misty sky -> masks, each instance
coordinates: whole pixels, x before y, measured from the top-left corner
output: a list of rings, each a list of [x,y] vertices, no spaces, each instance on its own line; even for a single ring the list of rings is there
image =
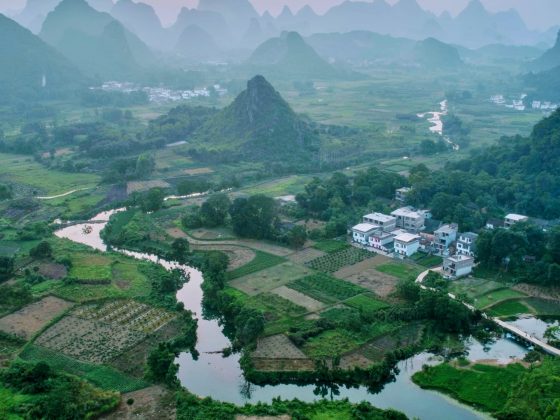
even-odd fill
[[[506,10],[513,7],[518,10],[530,28],[543,30],[560,23],[560,0],[481,0],[490,11]],[[251,0],[254,5],[260,13],[268,10],[274,15],[278,14],[286,4],[295,12],[306,4],[311,5],[316,12],[323,13],[331,7],[345,0]],[[135,0],[151,4],[159,14],[164,24],[168,25],[172,23],[181,7],[194,7],[198,4],[198,0]],[[446,10],[454,15],[459,12],[468,4],[469,0],[417,0],[422,7],[438,14]],[[15,9],[21,9],[25,3],[25,0],[0,0],[0,10]],[[390,3],[394,3],[399,0],[385,0]]]

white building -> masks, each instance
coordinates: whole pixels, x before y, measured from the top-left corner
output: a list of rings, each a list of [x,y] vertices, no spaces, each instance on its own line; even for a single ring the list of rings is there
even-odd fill
[[[403,207],[392,212],[391,215],[396,218],[396,224],[398,228],[402,228],[416,233],[421,231],[425,229],[425,213],[416,211],[411,207]]]
[[[381,230],[380,226],[368,223],[362,223],[357,225],[352,228],[352,233],[353,241],[360,244],[365,245],[369,245],[369,237],[376,232]]]
[[[363,217],[363,222],[377,225],[381,227],[385,232],[390,232],[396,228],[397,219],[393,216],[386,215],[381,213],[373,213],[367,215]]]
[[[399,235],[394,238],[394,249],[396,254],[402,257],[409,257],[418,252],[420,245],[420,236],[415,234],[408,233],[404,233]]]
[[[478,237],[477,233],[467,232],[465,233],[461,233],[457,242],[457,254],[462,255],[474,257],[476,253],[476,241]]]
[[[474,265],[474,258],[469,256],[461,255],[455,255],[444,259],[443,264],[444,277],[453,279],[470,275],[472,272]]]
[[[514,224],[519,223],[526,222],[530,219],[526,216],[517,214],[509,214],[505,217],[504,222],[505,229],[506,228],[511,228]]]
[[[404,187],[396,190],[395,195],[395,200],[403,202],[405,202],[408,194],[410,193],[412,189],[409,187]]]
[[[446,253],[453,242],[455,242],[457,238],[458,228],[458,224],[447,224],[442,226],[434,232],[435,240],[434,244],[438,252],[442,254]]]
[[[391,233],[380,230],[376,232],[369,237],[369,247],[380,250],[386,252],[391,252],[394,247],[394,243],[395,235]]]

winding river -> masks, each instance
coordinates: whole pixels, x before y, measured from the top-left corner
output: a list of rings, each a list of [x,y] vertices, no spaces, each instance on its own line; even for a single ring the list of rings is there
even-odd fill
[[[176,360],[179,366],[178,376],[183,386],[193,393],[202,397],[211,397],[217,400],[239,404],[262,402],[271,402],[273,398],[280,397],[287,399],[297,398],[309,402],[319,399],[318,390],[315,386],[280,385],[276,386],[256,386],[246,382],[239,364],[239,354],[234,354],[224,358],[219,351],[230,346],[230,342],[223,332],[223,328],[217,320],[207,319],[204,315],[202,305],[203,293],[201,287],[203,280],[202,273],[194,268],[163,260],[154,255],[118,250],[122,253],[137,259],[148,260],[159,264],[168,269],[179,268],[189,275],[190,279],[178,293],[177,298],[198,318],[198,337],[197,348],[201,356],[195,361],[189,353],[183,353]],[[440,393],[422,389],[411,382],[411,376],[426,364],[438,364],[441,360],[428,353],[421,353],[398,364],[400,372],[394,382],[387,384],[382,391],[376,394],[369,393],[366,387],[350,388],[332,386],[337,391],[327,390],[327,398],[347,398],[352,402],[367,401],[380,408],[391,408],[404,412],[407,416],[424,420],[466,420],[487,418],[487,416],[455,401]],[[100,236],[111,215],[121,210],[114,210],[99,214],[90,220],[96,224],[80,224],[66,227],[55,232],[56,236],[89,246],[103,252],[108,251]],[[467,343],[470,360],[493,359],[500,363],[507,363],[512,357],[521,358],[527,351],[512,341],[505,339],[500,339],[489,348],[484,348],[477,340],[469,339]],[[84,226],[91,226],[92,230],[87,235],[84,231]]]

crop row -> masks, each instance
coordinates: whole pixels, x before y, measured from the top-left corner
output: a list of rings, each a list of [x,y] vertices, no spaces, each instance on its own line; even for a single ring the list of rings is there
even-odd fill
[[[365,290],[360,287],[350,283],[337,279],[325,274],[316,274],[299,279],[289,284],[289,287],[324,303],[334,303],[343,300],[345,300],[365,292]]]
[[[308,266],[316,270],[328,273],[333,273],[344,267],[358,263],[374,256],[372,253],[365,250],[353,247],[350,247],[315,259],[308,263]]]

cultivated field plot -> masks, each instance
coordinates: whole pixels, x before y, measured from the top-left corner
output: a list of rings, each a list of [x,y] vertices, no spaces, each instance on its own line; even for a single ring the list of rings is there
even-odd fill
[[[59,280],[67,276],[68,272],[67,268],[63,264],[47,263],[43,263],[38,266],[38,272],[46,278],[51,279]]]
[[[185,174],[191,176],[201,175],[205,175],[214,173],[214,170],[208,167],[204,167],[200,168],[186,169],[182,172]]]
[[[330,304],[345,300],[365,292],[365,290],[355,285],[332,277],[324,274],[315,274],[295,281],[289,284],[288,287],[307,295],[319,301]]]
[[[1,331],[26,339],[30,338],[50,321],[73,305],[72,303],[55,297],[50,296],[44,298],[37,302],[30,304],[18,311],[4,317],[0,319],[0,331]]]
[[[312,312],[319,311],[325,307],[324,303],[310,297],[293,289],[283,286],[278,288],[271,291],[271,293],[275,294],[293,303],[306,309],[307,311]]]
[[[488,314],[494,317],[509,317],[517,315],[526,314],[531,314],[533,311],[520,300],[510,300],[493,306],[488,310]]]
[[[555,300],[536,298],[528,298],[523,300],[523,303],[528,306],[538,315],[545,316],[549,316],[560,317],[560,300]]]
[[[346,269],[342,269],[335,273],[335,277],[339,278],[368,290],[381,297],[386,297],[393,293],[399,280],[397,277],[382,273],[374,268],[385,263],[389,260],[387,257],[377,255],[375,258],[366,260],[362,263],[356,264]]]
[[[507,288],[503,288],[485,294],[476,298],[475,297],[474,306],[479,309],[483,309],[504,301],[509,300],[517,299],[522,298],[527,296],[520,292]]]
[[[213,244],[205,244],[203,245],[194,245],[190,248],[197,251],[219,251],[225,253],[229,259],[228,271],[234,271],[252,262],[256,257],[256,252],[248,248],[231,245]]]
[[[504,288],[504,284],[499,282],[477,278],[464,278],[450,283],[450,291],[455,294],[466,294],[468,297],[473,299],[477,297],[493,291]]]
[[[65,193],[80,188],[91,188],[96,186],[100,180],[100,176],[89,174],[60,172],[55,170],[48,169],[36,162],[32,157],[17,155],[0,153],[0,180],[8,180],[17,184],[21,184],[35,189],[46,195],[56,195]]]
[[[353,297],[345,301],[344,300],[344,304],[353,308],[360,310],[360,311],[373,312],[390,307],[387,303],[377,299],[373,296],[369,294],[362,294]]]
[[[380,255],[372,254],[374,258],[369,258],[363,261],[359,262],[355,264],[346,266],[340,269],[333,274],[336,277],[342,279],[346,279],[355,275],[360,274],[367,270],[376,268],[381,265],[385,264],[393,260],[387,257]]]
[[[307,248],[300,251],[296,252],[288,257],[289,260],[297,264],[306,264],[318,258],[322,257],[326,255],[326,253],[313,248]]]
[[[329,254],[318,258],[308,263],[307,265],[312,268],[327,273],[333,273],[346,266],[352,265],[370,258],[373,258],[376,254],[370,252],[359,248],[352,247]]]
[[[391,263],[382,264],[376,267],[376,270],[383,273],[396,277],[402,280],[416,279],[418,276],[424,269],[420,267],[404,263],[394,262],[389,262]]]
[[[154,188],[160,188],[165,189],[170,188],[170,184],[164,181],[160,180],[155,180],[151,181],[132,181],[127,183],[127,193],[128,195],[132,194],[136,192],[142,192],[147,191]]]
[[[316,249],[322,251],[326,253],[332,253],[344,250],[349,248],[350,246],[349,244],[343,241],[333,240],[325,240],[317,243],[312,247]]]
[[[64,318],[46,331],[37,339],[36,344],[41,346],[64,354],[82,361],[94,363],[105,363],[144,340],[148,334],[160,328],[168,323],[174,318],[173,314],[158,308],[154,308],[138,302],[127,300],[118,300],[99,304],[85,305],[74,310],[71,315]]]
[[[248,263],[241,267],[233,271],[230,271],[227,276],[229,280],[233,280],[239,278],[267,269],[267,268],[277,266],[286,260],[275,255],[266,253],[261,251],[256,251],[255,258]]]
[[[282,334],[279,334],[259,339],[257,343],[257,348],[252,354],[252,358],[286,359],[306,359],[307,357],[304,353],[289,340],[289,338]]]
[[[375,362],[383,360],[386,354],[400,348],[404,348],[420,341],[422,336],[423,327],[422,324],[409,324],[389,334],[386,334],[375,339],[369,342],[358,351],[370,360]]]
[[[251,296],[270,291],[286,284],[296,279],[309,275],[313,272],[308,268],[288,262],[230,281],[229,285]]]

